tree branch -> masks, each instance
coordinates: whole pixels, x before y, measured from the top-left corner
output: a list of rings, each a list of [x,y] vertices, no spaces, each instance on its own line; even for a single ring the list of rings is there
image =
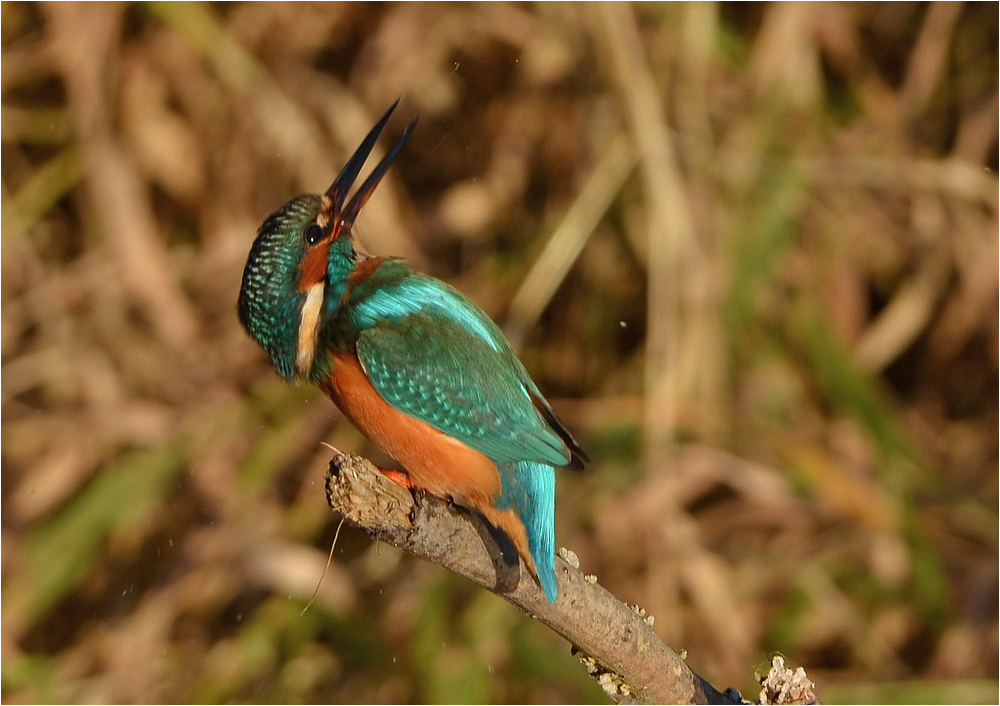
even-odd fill
[[[616,701],[636,703],[740,703],[738,699],[719,692],[692,671],[682,659],[661,640],[651,628],[652,619],[626,605],[561,557],[555,558],[560,598],[551,605],[519,561],[508,541],[476,514],[467,512],[443,500],[421,493],[414,494],[388,479],[367,460],[352,454],[339,454],[332,459],[326,479],[327,497],[331,508],[378,539],[466,577],[497,594],[556,631],[582,653],[585,666]]]

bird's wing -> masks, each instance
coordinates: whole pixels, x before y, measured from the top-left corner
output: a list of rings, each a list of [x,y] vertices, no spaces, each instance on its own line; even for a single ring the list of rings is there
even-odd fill
[[[397,321],[385,320],[361,332],[357,342],[357,355],[367,376],[378,393],[392,406],[459,440],[497,462],[535,461],[560,466],[571,462],[570,451],[537,411],[532,396],[508,361],[484,340],[463,328],[455,321],[425,313],[414,313]]]

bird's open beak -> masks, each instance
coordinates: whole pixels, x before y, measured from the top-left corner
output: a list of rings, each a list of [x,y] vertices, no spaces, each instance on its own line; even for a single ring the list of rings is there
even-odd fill
[[[322,215],[327,217],[325,226],[335,237],[342,233],[349,232],[358,214],[401,150],[417,123],[416,119],[406,128],[400,137],[359,188],[350,201],[345,204],[347,195],[372,150],[379,136],[399,102],[398,98],[367,135],[325,194]]]

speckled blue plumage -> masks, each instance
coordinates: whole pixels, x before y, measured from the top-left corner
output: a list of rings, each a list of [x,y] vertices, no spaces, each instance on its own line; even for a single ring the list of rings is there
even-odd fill
[[[288,381],[295,377],[296,335],[304,294],[296,289],[296,268],[305,251],[302,235],[304,224],[309,222],[319,208],[320,197],[313,195],[303,195],[289,202],[272,214],[261,226],[251,249],[243,275],[238,308],[239,319],[250,334],[267,351],[278,373]]]
[[[526,527],[529,545],[546,596],[553,602],[557,595],[554,567],[554,515],[555,481],[554,466],[567,466],[574,456],[558,431],[546,420],[538,405],[548,406],[499,329],[482,310],[456,290],[441,281],[416,273],[401,261],[387,260],[349,291],[341,316],[344,328],[356,331],[355,345],[358,358],[374,388],[392,406],[465,443],[493,460],[501,476],[501,492],[495,503],[498,510],[513,509]]]

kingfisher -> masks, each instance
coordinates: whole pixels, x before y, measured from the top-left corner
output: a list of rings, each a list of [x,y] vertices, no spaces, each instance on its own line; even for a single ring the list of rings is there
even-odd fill
[[[309,381],[321,388],[365,437],[393,457],[403,470],[379,469],[395,482],[454,502],[479,513],[507,536],[551,604],[558,596],[554,559],[555,467],[582,468],[587,456],[545,399],[498,326],[477,305],[449,284],[416,271],[399,258],[367,255],[355,249],[353,226],[359,213],[417,125],[414,119],[349,200],[348,194],[396,106],[398,99],[373,127],[325,193],[300,195],[273,212],[261,225],[244,267],[237,314],[247,333],[264,349],[278,374],[287,381]]]

